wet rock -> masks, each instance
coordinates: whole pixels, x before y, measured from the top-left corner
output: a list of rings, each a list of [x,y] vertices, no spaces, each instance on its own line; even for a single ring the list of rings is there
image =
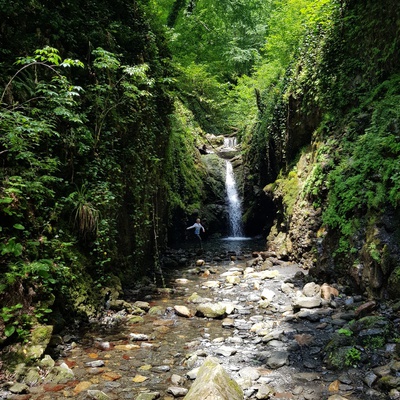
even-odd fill
[[[163,315],[165,311],[164,307],[160,306],[152,306],[148,312],[148,314],[154,316],[159,315]]]
[[[183,306],[175,305],[174,308],[175,313],[179,316],[187,318],[191,318],[193,315],[193,313],[185,306]]]
[[[197,305],[196,310],[196,315],[197,315],[209,318],[221,318],[225,316],[226,314],[226,305],[222,303],[205,303]]]
[[[208,398],[213,399],[243,400],[243,392],[239,385],[233,380],[219,363],[218,360],[212,357],[208,357],[200,368],[196,379],[186,396],[184,400],[203,400]]]
[[[144,301],[137,301],[133,303],[133,307],[135,307],[143,310],[147,312],[151,309],[149,308],[151,308],[149,303]]]
[[[206,298],[202,297],[195,292],[187,299],[188,304],[189,303],[199,304],[204,303],[211,302],[211,300],[210,298]]]
[[[144,322],[144,318],[142,316],[136,315],[131,315],[133,316],[128,316],[127,321],[127,323],[132,324],[137,324],[142,323]]]
[[[287,364],[288,362],[289,353],[286,351],[273,351],[275,352],[271,352],[270,356],[268,357],[266,361],[266,365],[270,368],[275,369],[277,369]]]

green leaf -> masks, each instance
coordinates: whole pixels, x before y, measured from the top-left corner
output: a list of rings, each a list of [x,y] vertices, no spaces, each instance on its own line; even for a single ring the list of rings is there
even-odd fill
[[[15,326],[11,325],[9,325],[5,327],[4,333],[6,337],[10,337],[15,331],[16,330]]]
[[[23,225],[19,224],[15,224],[12,226],[16,229],[20,230],[24,230],[25,228]]]

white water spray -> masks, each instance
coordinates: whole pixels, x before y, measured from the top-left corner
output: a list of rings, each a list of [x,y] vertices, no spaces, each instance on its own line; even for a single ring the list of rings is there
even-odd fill
[[[225,183],[227,196],[227,200],[229,223],[229,236],[235,238],[243,237],[242,219],[242,215],[241,204],[236,186],[232,163],[228,160],[226,160],[226,176]],[[224,143],[224,148],[234,148],[236,144],[236,138],[225,138]]]

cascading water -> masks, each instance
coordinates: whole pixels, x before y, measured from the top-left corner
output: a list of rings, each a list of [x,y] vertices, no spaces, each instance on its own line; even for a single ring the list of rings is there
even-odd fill
[[[240,200],[238,194],[234,177],[232,163],[226,159],[226,178],[225,182],[227,195],[228,208],[229,222],[230,231],[228,236],[237,238],[243,236],[242,221],[241,222],[242,216]]]
[[[236,186],[236,182],[234,176],[232,163],[228,160],[226,160],[226,173],[225,184],[227,196],[227,200],[229,223],[229,237],[236,238],[243,237],[242,220],[242,215],[241,204]],[[234,148],[236,145],[236,138],[232,137],[224,138],[224,148]]]

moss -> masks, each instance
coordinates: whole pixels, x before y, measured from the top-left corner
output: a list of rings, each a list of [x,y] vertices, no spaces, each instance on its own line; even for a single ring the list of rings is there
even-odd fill
[[[390,275],[388,281],[388,293],[389,297],[393,299],[397,299],[399,297],[400,289],[400,266],[397,266]]]
[[[53,330],[53,327],[48,325],[44,326],[45,325],[41,326],[38,326],[33,329],[31,339],[32,344],[41,344],[46,343],[46,344],[50,341]]]

